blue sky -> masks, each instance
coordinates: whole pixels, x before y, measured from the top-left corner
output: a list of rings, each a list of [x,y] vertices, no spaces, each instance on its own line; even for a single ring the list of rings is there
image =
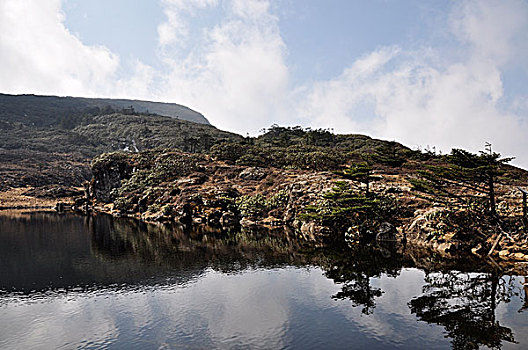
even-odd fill
[[[323,2],[319,0],[309,0],[295,1],[271,1],[270,11],[278,17],[281,36],[287,48],[286,60],[292,71],[293,83],[302,83],[312,80],[329,79],[340,74],[345,66],[359,57],[380,47],[403,43],[408,47],[417,47],[430,40],[445,40],[435,35],[434,25],[445,19],[449,11],[449,1],[420,0],[406,0],[402,1],[390,0],[332,0]],[[132,1],[120,0],[105,1],[101,0],[82,1],[78,0],[64,0],[62,9],[65,15],[65,26],[87,45],[103,45],[124,58],[135,57],[150,65],[162,68],[162,63],[157,52],[158,39],[157,34],[157,27],[165,18],[161,1],[141,0]],[[221,6],[202,11],[190,20],[190,29],[197,32],[219,23],[229,14]]]
[[[235,132],[257,134],[260,129],[274,123],[329,128],[341,133],[364,133],[374,137],[399,141],[410,147],[435,147],[445,152],[456,146],[476,151],[489,141],[502,154],[517,157],[516,164],[528,166],[528,83],[528,0],[327,0],[90,0],[0,0],[0,92],[135,98],[180,103],[202,112],[215,126]]]

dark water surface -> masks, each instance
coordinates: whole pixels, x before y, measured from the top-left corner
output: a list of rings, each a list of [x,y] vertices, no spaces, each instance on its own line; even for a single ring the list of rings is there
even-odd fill
[[[523,277],[509,276],[485,268],[480,270],[442,263],[436,258],[395,247],[374,247],[308,250],[297,245],[283,234],[249,232],[222,234],[202,230],[189,233],[175,227],[145,225],[134,221],[103,216],[87,217],[49,213],[11,213],[0,214],[0,349],[198,349],[221,348],[365,349],[528,348],[528,315]]]

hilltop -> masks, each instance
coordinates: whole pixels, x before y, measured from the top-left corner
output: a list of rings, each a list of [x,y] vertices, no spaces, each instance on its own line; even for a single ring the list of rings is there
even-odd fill
[[[6,122],[18,122],[25,124],[45,127],[50,126],[59,126],[68,128],[74,125],[86,115],[94,115],[105,114],[107,110],[125,111],[129,113],[152,114],[180,119],[203,124],[210,124],[208,120],[201,114],[187,107],[178,104],[124,99],[110,99],[30,95],[12,95],[0,93],[0,120]]]
[[[58,195],[72,192],[71,187],[77,187],[91,178],[89,165],[92,158],[102,153],[122,150],[138,151],[160,147],[167,147],[192,152],[203,152],[209,150],[212,144],[227,139],[234,140],[243,139],[239,135],[222,131],[210,125],[206,119],[200,114],[180,105],[140,101],[25,95],[16,96],[0,94],[0,178],[0,191],[29,186],[37,188],[40,195]],[[171,116],[157,115],[154,111]]]

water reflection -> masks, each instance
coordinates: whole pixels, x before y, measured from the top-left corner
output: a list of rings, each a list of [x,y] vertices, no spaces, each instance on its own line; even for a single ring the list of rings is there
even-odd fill
[[[500,348],[503,342],[516,342],[511,329],[500,324],[496,317],[496,310],[499,303],[503,302],[508,303],[519,291],[512,278],[500,277],[495,273],[474,273],[451,271],[426,274],[425,283],[423,290],[424,294],[413,299],[409,304],[412,313],[416,314],[420,320],[441,325],[445,328],[452,341],[453,349],[476,349],[480,346],[484,345],[491,348]]]
[[[183,227],[147,225],[136,220],[117,219],[107,216],[84,217],[71,215],[61,216],[51,213],[30,213],[13,217],[0,216],[0,255],[2,259],[0,266],[0,293],[15,292],[20,295],[53,290],[86,289],[103,287],[132,287],[136,284],[150,284],[185,283],[197,278],[209,268],[227,273],[241,271],[248,268],[268,267],[305,264],[295,245],[284,237],[278,238],[259,232],[243,232],[228,236],[204,229],[187,232]]]
[[[376,245],[372,246],[357,246],[344,250],[334,247],[323,252],[322,266],[326,276],[341,286],[341,290],[332,297],[336,299],[345,299],[360,307],[363,314],[369,315],[375,311],[377,299],[381,298],[384,293],[392,293],[377,286],[375,282],[383,277],[397,278],[405,267],[418,267],[427,270],[433,267],[434,271],[425,272],[422,295],[413,297],[408,304],[411,312],[421,321],[442,326],[450,340],[453,349],[476,349],[482,346],[496,349],[501,348],[505,342],[518,344],[515,339],[514,332],[499,321],[496,316],[496,311],[501,303],[506,306],[515,298],[524,302],[518,312],[523,312],[527,307],[528,284],[521,287],[520,279],[509,276],[502,276],[499,272],[484,265],[480,271],[475,271],[475,267],[482,263],[473,261],[471,257],[461,263],[432,259],[428,257],[422,260],[417,259],[423,252],[407,249],[393,245]]]
[[[528,277],[524,277],[523,289],[524,293],[524,302],[523,306],[519,309],[519,312],[522,312],[528,309]]]
[[[340,291],[333,296],[334,299],[345,299],[349,300],[356,306],[360,306],[364,314],[371,314],[374,310],[376,304],[375,300],[383,295],[383,291],[379,288],[372,286],[372,279],[379,278],[383,275],[393,277],[397,277],[404,266],[404,258],[395,245],[390,243],[383,245],[359,245],[351,247],[331,247],[331,249],[325,249],[322,253],[325,257],[323,267],[326,272],[326,276],[342,286]]]
[[[220,232],[207,228],[192,229],[171,225],[147,225],[138,221],[99,216],[89,217],[33,213],[0,218],[0,348],[70,348],[74,347],[147,348],[153,347],[180,348],[198,344],[208,348],[258,347],[267,348],[425,348],[462,348],[526,346],[528,330],[524,311],[527,307],[526,289],[517,278],[502,275],[487,267],[475,272],[475,261],[468,260],[467,265],[443,260],[422,251],[394,245],[380,245],[348,247],[338,246],[308,249],[295,240],[291,233],[262,231]],[[49,338],[49,334],[57,334],[56,339]]]

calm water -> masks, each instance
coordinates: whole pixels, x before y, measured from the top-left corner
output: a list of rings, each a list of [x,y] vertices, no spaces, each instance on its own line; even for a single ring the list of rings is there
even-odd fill
[[[528,315],[523,278],[441,264],[436,259],[393,247],[372,247],[357,249],[323,249],[312,251],[298,247],[282,233],[278,235],[249,232],[225,234],[203,231],[185,232],[179,228],[146,225],[133,221],[102,216],[89,218],[71,215],[9,213],[0,216],[0,349],[61,349],[84,348],[134,349],[285,348],[303,349],[470,348],[528,348]]]

